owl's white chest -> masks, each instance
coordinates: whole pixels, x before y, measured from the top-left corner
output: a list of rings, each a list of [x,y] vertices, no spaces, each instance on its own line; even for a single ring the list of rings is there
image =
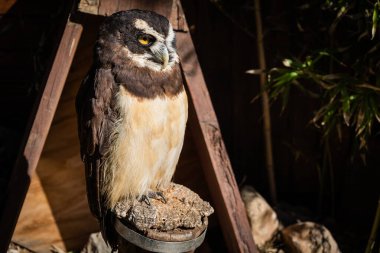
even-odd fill
[[[184,90],[176,96],[172,97],[159,97],[152,99],[139,98],[130,94],[121,85],[117,100],[117,104],[121,118],[117,128],[115,130],[113,144],[109,151],[106,159],[104,168],[106,181],[105,190],[109,200],[110,208],[121,198],[135,197],[145,193],[149,190],[153,190],[166,187],[170,182],[175,170],[183,144],[186,123],[188,114],[187,99],[186,93]]]

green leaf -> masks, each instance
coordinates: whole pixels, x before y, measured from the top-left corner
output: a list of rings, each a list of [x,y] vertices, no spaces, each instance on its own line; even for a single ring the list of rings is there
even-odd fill
[[[379,15],[378,10],[380,6],[379,7],[379,2],[377,2],[374,6],[374,8],[372,18],[372,29],[371,33],[372,35],[371,39],[375,39],[374,38],[376,34],[377,27],[379,19]]]

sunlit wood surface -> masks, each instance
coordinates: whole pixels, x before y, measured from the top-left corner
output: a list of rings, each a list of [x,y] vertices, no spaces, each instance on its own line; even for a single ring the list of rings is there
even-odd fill
[[[16,2],[16,0],[3,0],[1,1],[0,2],[0,17],[9,11],[9,10]]]
[[[94,39],[94,33],[89,28],[83,35],[62,94],[50,131],[37,167],[37,171],[33,178],[12,240],[37,252],[48,252],[53,244],[65,250],[78,249],[85,243],[90,233],[98,230],[97,222],[91,215],[87,204],[83,166],[79,154],[79,145],[76,127],[75,96],[80,84],[91,64],[92,50]]]

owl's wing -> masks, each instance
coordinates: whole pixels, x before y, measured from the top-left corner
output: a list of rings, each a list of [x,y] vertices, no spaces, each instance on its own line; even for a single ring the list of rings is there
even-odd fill
[[[116,114],[112,108],[112,99],[115,88],[115,82],[110,69],[97,68],[93,67],[86,78],[82,83],[77,95],[76,102],[76,106],[78,121],[78,130],[80,142],[81,156],[85,164],[86,181],[88,202],[92,213],[100,220],[104,219],[107,212],[105,205],[105,198],[101,193],[101,188],[103,184],[103,173],[101,164],[105,154],[110,145],[110,141],[109,137],[116,119]]]

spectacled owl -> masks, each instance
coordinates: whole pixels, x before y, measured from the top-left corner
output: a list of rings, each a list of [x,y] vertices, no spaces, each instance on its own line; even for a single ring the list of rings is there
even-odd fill
[[[76,104],[81,155],[85,165],[87,192],[90,209],[100,222],[103,236],[108,237],[108,219],[110,212],[120,199],[151,197],[169,185],[175,170],[183,144],[188,111],[187,98],[183,85],[176,48],[175,35],[172,27],[166,18],[154,12],[138,10],[129,10],[116,13],[106,18],[100,28],[94,51],[94,62],[77,95]]]

